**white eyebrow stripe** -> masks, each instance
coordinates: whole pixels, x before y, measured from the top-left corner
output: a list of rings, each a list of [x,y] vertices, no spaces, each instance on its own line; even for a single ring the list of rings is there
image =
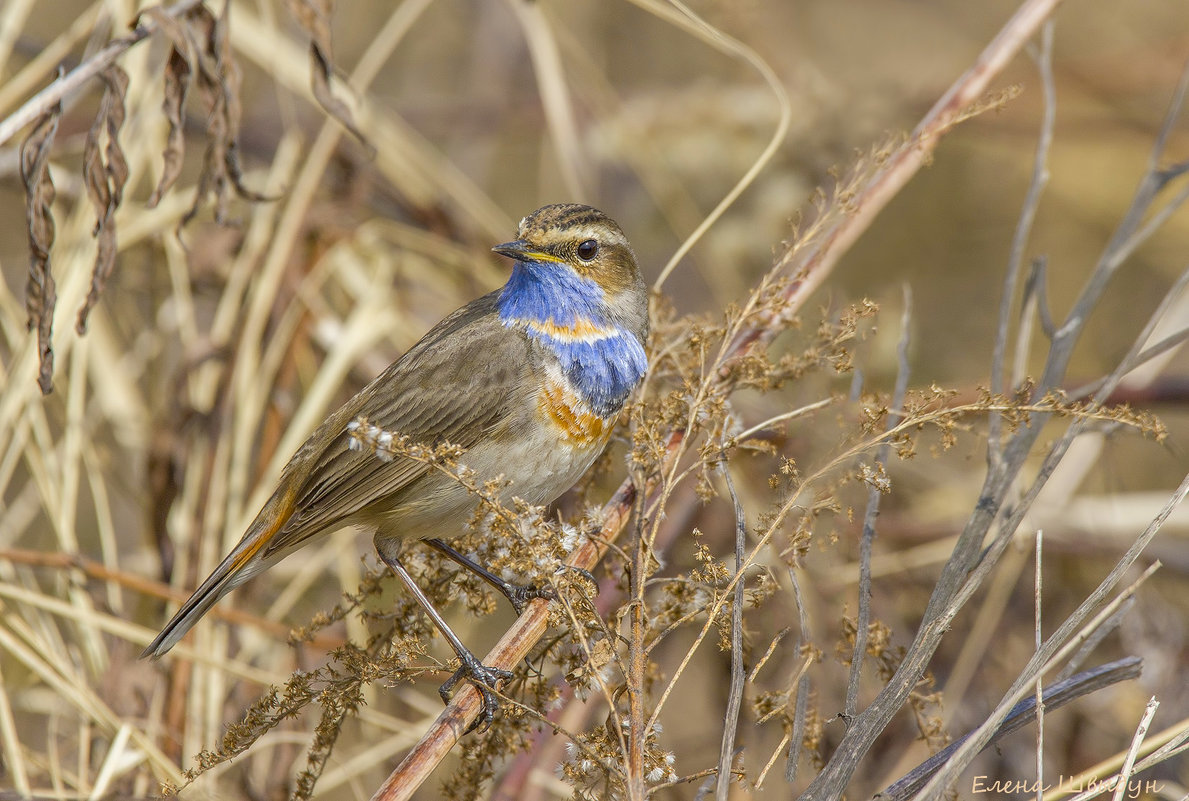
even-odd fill
[[[574,241],[581,241],[592,239],[604,245],[613,244],[628,248],[629,243],[625,236],[616,231],[604,227],[584,226],[579,228],[564,228],[565,238]]]

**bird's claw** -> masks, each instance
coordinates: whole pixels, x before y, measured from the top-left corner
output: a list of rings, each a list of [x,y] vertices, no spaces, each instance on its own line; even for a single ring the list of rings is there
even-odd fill
[[[482,706],[479,713],[469,727],[463,732],[464,736],[482,726],[483,730],[489,728],[494,719],[494,714],[499,705],[499,701],[492,689],[498,689],[499,682],[509,680],[514,676],[512,672],[482,664],[473,654],[459,654],[461,664],[459,668],[439,689],[439,694],[444,703],[449,703],[455,686],[461,681],[465,680],[471,683],[480,694]]]
[[[512,605],[518,617],[522,615],[529,602],[536,599],[543,599],[555,602],[558,598],[555,588],[549,587],[538,587],[534,585],[517,585],[508,583],[503,589],[505,595]]]

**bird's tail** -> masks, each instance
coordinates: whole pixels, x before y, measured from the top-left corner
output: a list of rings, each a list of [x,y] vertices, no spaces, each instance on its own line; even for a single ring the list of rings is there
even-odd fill
[[[272,555],[265,556],[266,545],[280,525],[264,526],[261,531],[261,519],[270,510],[267,505],[243,539],[194,592],[157,636],[141,654],[141,658],[159,658],[174,646],[198,621],[221,598],[275,561]]]

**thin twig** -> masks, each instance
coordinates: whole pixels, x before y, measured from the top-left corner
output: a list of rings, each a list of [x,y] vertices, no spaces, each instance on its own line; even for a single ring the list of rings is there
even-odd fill
[[[734,758],[734,745],[739,719],[744,688],[743,644],[742,640],[743,622],[744,580],[740,574],[743,568],[746,539],[746,517],[728,468],[723,462],[719,464],[733,504],[735,519],[735,568],[738,578],[735,585],[731,616],[731,674],[718,767],[715,801],[728,801],[732,766]]]
[[[1012,305],[1015,299],[1016,289],[1023,267],[1025,250],[1031,234],[1042,195],[1049,181],[1048,156],[1052,144],[1055,121],[1055,89],[1052,67],[1053,22],[1050,18],[1042,28],[1040,49],[1036,56],[1037,68],[1041,78],[1043,97],[1043,115],[1035,153],[1032,176],[1013,237],[1007,274],[1005,279],[992,357],[990,383],[992,394],[1004,393],[1004,373]],[[1002,417],[999,413],[989,415],[989,438],[992,443],[999,443]],[[995,447],[987,449],[989,458],[995,459],[1001,451]]]
[[[1155,232],[1154,222],[1158,219],[1162,221],[1189,198],[1189,185],[1148,221],[1148,213],[1156,197],[1173,177],[1182,175],[1183,171],[1167,172],[1159,168],[1167,140],[1181,113],[1189,83],[1189,63],[1181,76],[1149,156],[1149,167],[1137,188],[1133,202],[1114,231],[1095,268],[1067,317],[1068,323],[1060,328],[1057,341],[1062,340],[1061,333],[1069,328],[1066,338],[1074,338],[1097,303],[1108,282],[1122,263]],[[1051,370],[1047,369],[1040,381],[1041,387],[1056,386],[1048,380]]]
[[[676,266],[719,218],[756,179],[765,166],[769,164],[784,142],[793,118],[793,108],[783,84],[771,66],[751,48],[702,20],[695,12],[679,0],[671,0],[667,3],[659,3],[654,0],[633,0],[639,5],[678,26],[694,33],[715,48],[750,65],[761,77],[775,96],[780,113],[777,126],[764,149],[745,173],[677,249],[660,272],[653,285],[654,291],[659,291]]]
[[[1131,775],[1142,772],[1189,749],[1189,721],[1183,721],[1159,733],[1148,741],[1155,740],[1163,744],[1135,765]],[[1090,784],[1091,788],[1076,795],[1068,801],[1087,801],[1112,789],[1112,782],[1108,780],[1099,780],[1103,767],[1112,761],[1108,760],[1068,779],[1063,786],[1046,796],[1046,801],[1071,795],[1067,787],[1077,788]]]
[[[858,605],[854,645],[843,712],[848,719],[856,714],[858,691],[867,644],[871,613],[871,563],[876,522],[882,497],[887,488],[879,483],[884,476],[891,445],[886,442],[876,450],[874,474],[870,487],[860,542]],[[912,293],[907,283],[903,288],[904,306],[901,321],[902,329],[898,349],[898,372],[886,428],[891,431],[904,417],[902,412],[910,373],[908,358],[912,312]]]
[[[773,416],[737,434],[733,434],[727,442],[727,447],[744,442],[754,434],[766,429],[772,428],[775,424],[791,420],[821,409],[833,402],[833,398],[826,398],[819,401],[813,402],[788,412]]]
[[[1144,347],[1158,324],[1165,316],[1189,285],[1189,268],[1186,268],[1164,296],[1141,336],[1136,341],[1136,345],[1120,365],[1125,375],[1141,365],[1189,339],[1189,328],[1182,329],[1149,346]],[[1071,398],[1078,399],[1091,396],[1109,397],[1110,392],[1105,390],[1111,380],[1111,375],[1072,390],[1068,393]]]
[[[1038,529],[1035,538],[1034,589],[1034,650],[1039,651],[1043,644],[1042,612],[1043,582],[1043,530]],[[1036,765],[1036,793],[1037,801],[1041,801],[1043,797],[1044,779],[1044,719],[1046,707],[1042,682],[1042,678],[1039,674],[1036,679],[1035,702],[1035,713],[1037,724],[1037,732],[1035,753]]]
[[[628,739],[626,755],[627,788],[629,801],[644,801],[646,794],[644,752],[648,728],[645,701],[646,662],[647,658],[645,639],[646,628],[644,595],[648,562],[650,558],[649,545],[644,534],[643,496],[637,496],[630,577],[630,641],[628,647],[628,667],[625,678],[628,702]]]
[[[1159,701],[1153,696],[1146,705],[1145,712],[1136,730],[1117,780],[1112,801],[1123,801],[1134,768],[1136,757],[1143,742],[1159,705]]]
[[[1087,638],[1083,644],[1069,659],[1065,667],[1055,675],[1055,680],[1059,681],[1075,674],[1079,667],[1110,634],[1117,630],[1131,610],[1135,603],[1134,599],[1129,599],[1120,606],[1118,610]]]
[[[795,682],[790,682],[790,691],[795,687],[796,702],[794,708],[791,738],[789,745],[785,770],[785,780],[790,784],[795,780],[803,746],[808,712],[809,680],[807,669],[810,660],[806,659]],[[799,618],[798,654],[805,645],[813,641],[808,613],[804,603],[800,585],[793,568],[789,568],[788,573]]]

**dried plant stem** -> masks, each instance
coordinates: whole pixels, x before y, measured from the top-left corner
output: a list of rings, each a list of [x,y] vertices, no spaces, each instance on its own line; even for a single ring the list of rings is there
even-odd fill
[[[1159,704],[1154,695],[1146,705],[1145,712],[1138,726],[1118,777],[1112,801],[1122,801],[1127,790],[1128,783],[1134,768],[1136,757],[1149,729]]]
[[[715,791],[716,801],[728,801],[732,766],[734,758],[734,747],[743,697],[745,678],[743,659],[743,611],[745,586],[742,574],[745,554],[747,529],[745,513],[729,471],[725,465],[721,465],[721,470],[731,498],[735,515],[735,564],[736,578],[731,607],[731,675],[727,707],[724,714],[724,721]]]
[[[628,664],[625,678],[628,700],[628,738],[626,754],[626,778],[628,797],[631,801],[644,801],[646,794],[644,751],[647,732],[645,698],[645,676],[647,669],[645,606],[644,593],[650,557],[649,544],[644,536],[643,497],[636,497],[635,533],[630,580],[631,599],[630,603],[631,635],[628,650]]]
[[[783,293],[788,304],[786,314],[792,314],[832,271],[834,265],[868,227],[887,204],[929,160],[940,138],[961,120],[963,112],[985,93],[991,81],[1009,62],[1060,4],[1061,0],[1027,0],[963,75],[958,79],[917,125],[909,139],[885,160],[883,167],[867,180],[856,193],[846,214],[821,236],[808,253],[801,255],[795,247],[787,250],[779,266],[795,269],[795,279]],[[740,332],[729,348],[731,355],[745,354],[758,341],[769,342],[782,328],[778,320],[764,320]]]
[[[875,475],[869,491],[860,544],[858,596],[858,612],[855,631],[855,640],[843,713],[848,717],[855,715],[860,680],[867,644],[871,613],[871,563],[875,530],[881,499],[886,489],[877,484],[884,471],[891,447],[887,441],[877,449],[875,459]],[[893,392],[891,412],[888,416],[887,429],[892,430],[905,416],[897,410],[902,409],[909,382],[909,368],[908,355],[912,314],[912,293],[906,284],[903,291],[904,305],[901,322],[902,330],[898,350],[897,378]]]
[[[752,49],[702,20],[693,10],[678,0],[663,3],[656,0],[633,0],[641,7],[700,38],[717,50],[747,63],[762,77],[775,96],[780,112],[779,121],[765,148],[745,173],[677,249],[663,268],[653,284],[654,290],[659,291],[674,269],[706,232],[755,180],[763,169],[773,158],[787,135],[793,116],[793,109],[784,86],[769,64]]]
[[[1111,781],[1100,778],[1121,765],[1126,758],[1126,753],[1119,753],[1070,778],[1045,796],[1045,801],[1054,801],[1071,795],[1073,788],[1094,785],[1089,789],[1074,796],[1070,801],[1088,801],[1110,790],[1112,786]],[[1133,774],[1141,772],[1189,750],[1189,719],[1185,719],[1146,739],[1144,750],[1151,747],[1152,752],[1134,765]]]
[[[5,119],[0,121],[0,144],[7,142],[25,127],[43,115],[66,97],[103,72],[128,49],[152,35],[159,26],[154,22],[147,20],[125,36],[112,42],[74,69],[35,95]],[[184,15],[199,5],[202,0],[181,0],[165,10],[165,14],[174,18]]]
[[[1119,682],[1136,678],[1141,674],[1141,660],[1137,657],[1129,657],[1078,674],[1049,686],[1043,690],[1043,705],[1046,710],[1052,711],[1074,700]],[[914,796],[929,778],[939,770],[967,740],[969,733],[941,750],[876,796],[880,801],[904,801]],[[1030,723],[1037,716],[1037,696],[1023,700],[1012,709],[996,730],[993,737],[984,748]]]
[[[1035,753],[1036,775],[1036,791],[1037,801],[1041,801],[1043,796],[1044,776],[1044,718],[1046,707],[1042,682],[1042,676],[1038,674],[1035,683],[1035,713],[1037,724],[1037,731]],[[1035,540],[1034,591],[1034,650],[1039,651],[1043,645],[1042,611],[1043,585],[1043,530],[1037,530]]]
[[[808,671],[813,658],[807,656],[802,662],[801,670],[793,677],[788,686],[792,693],[794,685],[796,702],[794,708],[792,731],[787,754],[784,779],[791,784],[795,778],[804,746],[804,738],[807,722],[810,685]],[[811,623],[795,568],[788,568],[788,575],[798,614],[798,653],[803,653],[805,646],[813,641]]]
[[[998,327],[993,348],[990,384],[992,393],[1001,395],[1004,391],[1005,358],[1007,353],[1011,313],[1019,278],[1022,273],[1026,246],[1034,224],[1041,197],[1049,179],[1048,158],[1052,143],[1056,108],[1055,89],[1052,68],[1053,21],[1049,19],[1042,30],[1041,47],[1036,59],[1043,91],[1044,111],[1034,161],[1032,176],[1025,200],[1019,216],[1013,240],[999,313]],[[993,413],[989,419],[989,440],[999,442],[1003,416]],[[1038,281],[1036,295],[1043,314],[1047,314],[1047,305],[1043,296],[1044,281]],[[989,458],[995,459],[1000,450],[993,448],[988,450]],[[1021,336],[1019,346],[1023,353],[1026,337]]]

